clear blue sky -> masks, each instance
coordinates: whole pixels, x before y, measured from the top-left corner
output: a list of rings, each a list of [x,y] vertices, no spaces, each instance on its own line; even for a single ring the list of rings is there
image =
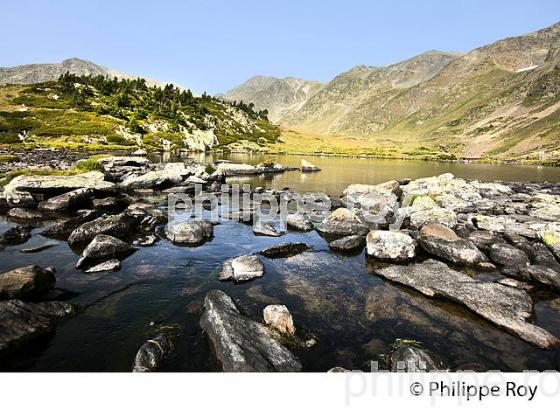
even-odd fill
[[[224,91],[244,81],[252,75],[294,76],[324,81],[358,64],[381,65],[404,59],[431,49],[451,51],[466,51],[502,38],[539,29],[560,21],[560,4],[558,0],[416,1],[329,1],[204,0],[166,1],[82,1],[54,0],[50,1],[2,0],[0,32],[0,66],[45,62],[57,62],[68,57],[79,57],[120,70],[156,79],[175,82],[199,92],[206,90],[211,93]]]

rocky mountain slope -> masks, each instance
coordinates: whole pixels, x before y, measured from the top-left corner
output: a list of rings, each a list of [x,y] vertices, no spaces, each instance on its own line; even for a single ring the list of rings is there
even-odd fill
[[[382,67],[359,66],[339,75],[298,104],[298,108],[284,113],[276,119],[279,123],[299,131],[323,135],[352,136],[376,141],[385,146],[407,145],[410,155],[423,155],[427,152],[444,152],[451,156],[473,158],[483,157],[508,159],[512,158],[545,160],[560,158],[560,23],[547,28],[521,36],[508,38],[463,54],[431,51],[405,61]],[[255,88],[252,95],[258,95],[263,108],[269,108],[263,101],[275,101],[275,95],[259,96],[270,88]],[[249,92],[244,101],[252,101]]]

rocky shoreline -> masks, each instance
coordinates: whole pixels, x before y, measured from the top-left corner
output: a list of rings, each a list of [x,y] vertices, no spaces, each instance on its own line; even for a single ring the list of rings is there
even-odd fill
[[[390,181],[374,185],[349,185],[338,199],[320,193],[306,194],[310,204],[322,197],[329,199],[329,206],[317,209],[307,215],[291,213],[286,218],[287,231],[296,233],[316,230],[324,239],[333,253],[355,255],[364,252],[369,271],[379,278],[408,287],[425,297],[446,300],[470,311],[489,323],[539,348],[557,351],[560,346],[559,335],[534,324],[534,296],[529,289],[540,288],[560,293],[560,184],[468,181],[448,174],[413,180]],[[118,271],[122,260],[163,240],[177,246],[203,247],[214,239],[214,228],[221,220],[193,219],[169,225],[168,214],[148,198],[177,192],[193,199],[210,195],[218,196],[218,206],[227,205],[232,188],[225,182],[228,175],[255,175],[296,171],[271,162],[255,165],[221,162],[208,166],[193,160],[157,165],[141,155],[104,157],[97,159],[99,170],[73,175],[21,175],[10,181],[0,192],[0,209],[12,226],[0,234],[0,252],[9,252],[11,247],[26,243],[38,221],[48,224],[39,235],[65,241],[76,254],[75,267],[87,274]],[[313,329],[301,330],[284,304],[271,304],[264,309],[262,317],[249,317],[226,292],[214,290],[206,294],[199,324],[222,371],[295,371],[306,370],[296,352],[316,346]],[[47,266],[28,265],[0,274],[0,337],[0,364],[16,351],[23,351],[36,340],[54,334],[58,323],[80,312],[81,306],[74,305],[64,289],[56,289],[56,270]],[[304,242],[287,242],[281,241],[254,253],[242,253],[225,261],[215,281],[232,281],[240,286],[267,275],[263,260],[274,258],[287,259],[314,250]],[[159,332],[142,346],[130,366],[136,371],[154,371],[160,369],[173,351],[181,332]],[[411,371],[449,368],[431,356],[428,349],[409,343],[386,353],[391,357],[390,369]],[[247,208],[230,210],[222,219],[244,216],[238,223],[252,223],[258,220],[255,201],[260,194],[288,201],[297,194],[288,189],[276,191],[253,186],[247,194],[251,201]],[[253,224],[253,235],[282,238],[286,233],[275,218],[274,223]],[[71,166],[82,157],[68,155],[60,166]],[[301,172],[320,172],[313,164],[305,163]],[[408,358],[418,363],[411,368],[397,364]],[[25,249],[30,253],[41,253],[46,247]],[[341,370],[336,362],[331,368]]]

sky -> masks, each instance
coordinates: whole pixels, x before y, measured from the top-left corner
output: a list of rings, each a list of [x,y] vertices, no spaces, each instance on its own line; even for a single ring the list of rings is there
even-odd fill
[[[83,58],[114,69],[163,81],[174,82],[198,92],[206,91],[212,94],[226,91],[256,74],[280,77],[292,76],[313,80],[326,81],[356,65],[383,65],[402,60],[432,49],[447,51],[467,51],[503,38],[540,29],[560,21],[560,3],[556,0],[417,1],[299,0],[265,1],[185,0],[135,1],[2,0],[0,32],[0,66],[57,62],[70,57]]]

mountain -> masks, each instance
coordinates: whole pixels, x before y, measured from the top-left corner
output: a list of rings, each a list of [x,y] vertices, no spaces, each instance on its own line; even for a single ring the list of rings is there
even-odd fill
[[[45,64],[36,64],[22,65],[11,67],[0,67],[0,84],[27,84],[40,83],[57,79],[63,74],[67,72],[77,75],[88,75],[93,76],[100,75],[125,79],[134,79],[140,76],[120,72],[112,69],[95,64],[89,61],[76,58],[70,58],[59,63]],[[167,83],[146,79],[147,84],[152,85],[163,86]]]
[[[322,85],[298,104],[297,109],[281,112],[276,122],[304,133],[363,138],[375,141],[387,147],[407,146],[410,155],[422,155],[426,152],[441,152],[460,157],[517,158],[560,158],[560,23],[538,31],[498,41],[463,54],[431,51],[401,62],[381,67],[357,66]],[[268,99],[260,99],[261,108],[269,108],[264,101],[276,101],[276,96],[269,93],[271,87],[259,88],[255,86],[243,101],[251,102],[251,95],[258,96],[264,91]]]
[[[298,111],[305,102],[321,89],[322,83],[315,81],[309,81],[291,77],[281,79],[267,76],[254,76],[241,85],[230,90],[226,93],[217,95],[217,97],[232,101],[237,101],[252,102],[258,110],[268,110],[270,121],[278,121],[285,117],[289,117],[293,113]]]

